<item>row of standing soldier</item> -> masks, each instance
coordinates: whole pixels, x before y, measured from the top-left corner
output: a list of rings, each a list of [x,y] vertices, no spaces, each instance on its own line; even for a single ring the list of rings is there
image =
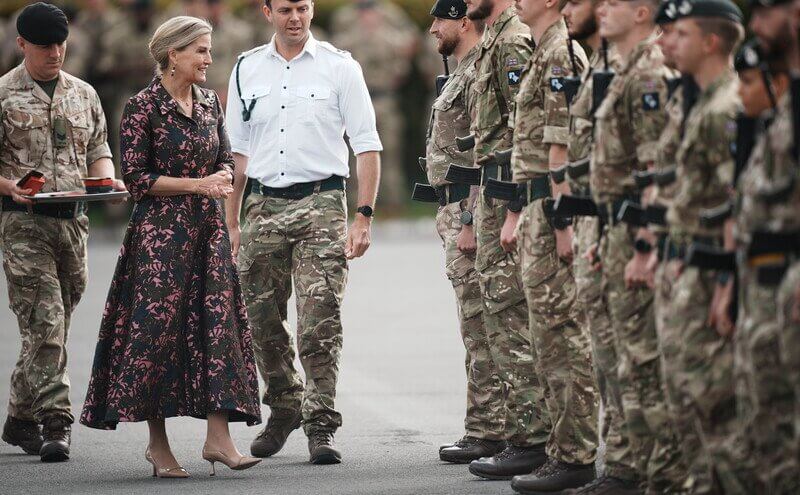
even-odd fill
[[[742,12],[729,0],[568,0],[517,0],[515,10],[508,0],[438,0],[431,13],[440,53],[456,57],[460,65],[440,83],[428,130],[427,155],[421,162],[430,183],[415,185],[414,199],[440,203],[436,225],[445,247],[447,275],[456,292],[467,358],[468,398],[464,438],[439,450],[442,461],[469,464],[470,473],[487,479],[512,479],[512,488],[523,493],[702,493],[796,493],[798,489],[800,314],[797,138],[799,115],[798,2],[753,0],[750,26],[757,39],[744,44],[733,61],[744,32]],[[606,446],[604,474],[596,478],[594,463],[600,436]],[[602,432],[597,429],[598,402],[604,412]],[[588,60],[579,41],[593,52]]]

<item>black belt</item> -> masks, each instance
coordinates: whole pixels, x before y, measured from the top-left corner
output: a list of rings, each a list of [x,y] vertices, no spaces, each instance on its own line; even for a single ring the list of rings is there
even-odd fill
[[[440,206],[445,206],[452,203],[459,202],[469,197],[470,191],[470,186],[466,184],[449,184],[442,186],[434,187]]]
[[[621,210],[626,201],[630,201],[636,203],[640,201],[638,195],[632,195],[628,196],[625,196],[619,199],[609,202],[598,203],[597,206],[598,213],[602,220],[608,224],[613,226],[619,223],[618,217]]]
[[[549,175],[544,175],[530,179],[518,184],[519,192],[519,196],[524,206],[540,199],[551,197],[552,195]]]
[[[84,202],[64,203],[42,204],[36,204],[29,207],[15,202],[9,196],[2,196],[2,211],[30,212],[34,214],[61,219],[73,219],[83,214],[86,210],[86,206]]]
[[[291,186],[283,188],[276,188],[266,186],[257,181],[252,181],[251,192],[268,197],[297,200],[302,199],[314,193],[345,189],[344,178],[335,175],[320,181],[295,184]]]
[[[510,166],[504,165],[488,164],[481,167],[481,185],[485,185],[489,178],[506,182],[511,181],[511,173]]]

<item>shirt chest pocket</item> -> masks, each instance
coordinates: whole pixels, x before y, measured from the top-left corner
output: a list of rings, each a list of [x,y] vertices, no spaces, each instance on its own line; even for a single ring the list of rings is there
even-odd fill
[[[269,97],[271,91],[271,87],[257,87],[247,91],[242,95],[243,101],[243,120],[247,121],[246,115],[249,109],[249,120],[254,123],[263,122],[267,122],[276,115],[276,110],[275,105],[271,104]]]
[[[455,137],[469,134],[469,120],[465,113],[462,96],[465,85],[461,83],[451,87],[450,85],[446,86],[444,91],[433,103],[432,108],[435,113],[439,128],[435,130],[437,145],[443,149],[453,145]]]
[[[86,155],[90,134],[90,122],[87,110],[82,109],[66,117],[67,124],[69,128],[69,136],[75,149],[76,159],[83,159]]]
[[[298,86],[294,91],[296,108],[295,113],[300,122],[312,124],[330,119],[333,113],[332,96],[332,92],[330,87],[320,86]]]
[[[19,151],[16,158],[20,161],[20,165],[26,164],[34,167],[38,167],[43,156],[49,153],[50,139],[50,130],[49,121],[45,114],[27,112],[19,110],[8,110],[3,123],[7,140],[15,145],[8,148]]]
[[[478,117],[475,126],[478,130],[494,128],[502,122],[502,118],[498,102],[493,88],[491,79],[493,74],[489,72],[478,76],[473,86],[473,88],[477,95],[476,100],[476,106],[478,109]]]

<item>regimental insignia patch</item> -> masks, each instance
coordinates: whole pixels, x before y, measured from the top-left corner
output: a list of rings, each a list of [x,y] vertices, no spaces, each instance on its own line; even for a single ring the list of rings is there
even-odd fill
[[[550,79],[550,88],[552,92],[564,92],[564,81],[563,77],[554,77]]]
[[[660,109],[660,102],[659,93],[655,92],[650,93],[646,93],[642,95],[642,103],[644,111],[654,111]]]
[[[521,82],[521,77],[522,69],[516,69],[514,70],[510,70],[507,72],[508,82],[509,85],[517,85]]]
[[[510,67],[520,65],[517,58],[513,57],[511,57],[506,60],[506,67]]]

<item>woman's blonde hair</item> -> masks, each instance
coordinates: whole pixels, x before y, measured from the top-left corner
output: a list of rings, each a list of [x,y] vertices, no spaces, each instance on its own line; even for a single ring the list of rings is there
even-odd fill
[[[202,36],[212,32],[212,26],[205,20],[189,16],[178,16],[168,20],[157,28],[149,43],[149,51],[156,64],[156,73],[161,74],[169,67],[169,51],[173,49],[180,51],[185,48]]]

